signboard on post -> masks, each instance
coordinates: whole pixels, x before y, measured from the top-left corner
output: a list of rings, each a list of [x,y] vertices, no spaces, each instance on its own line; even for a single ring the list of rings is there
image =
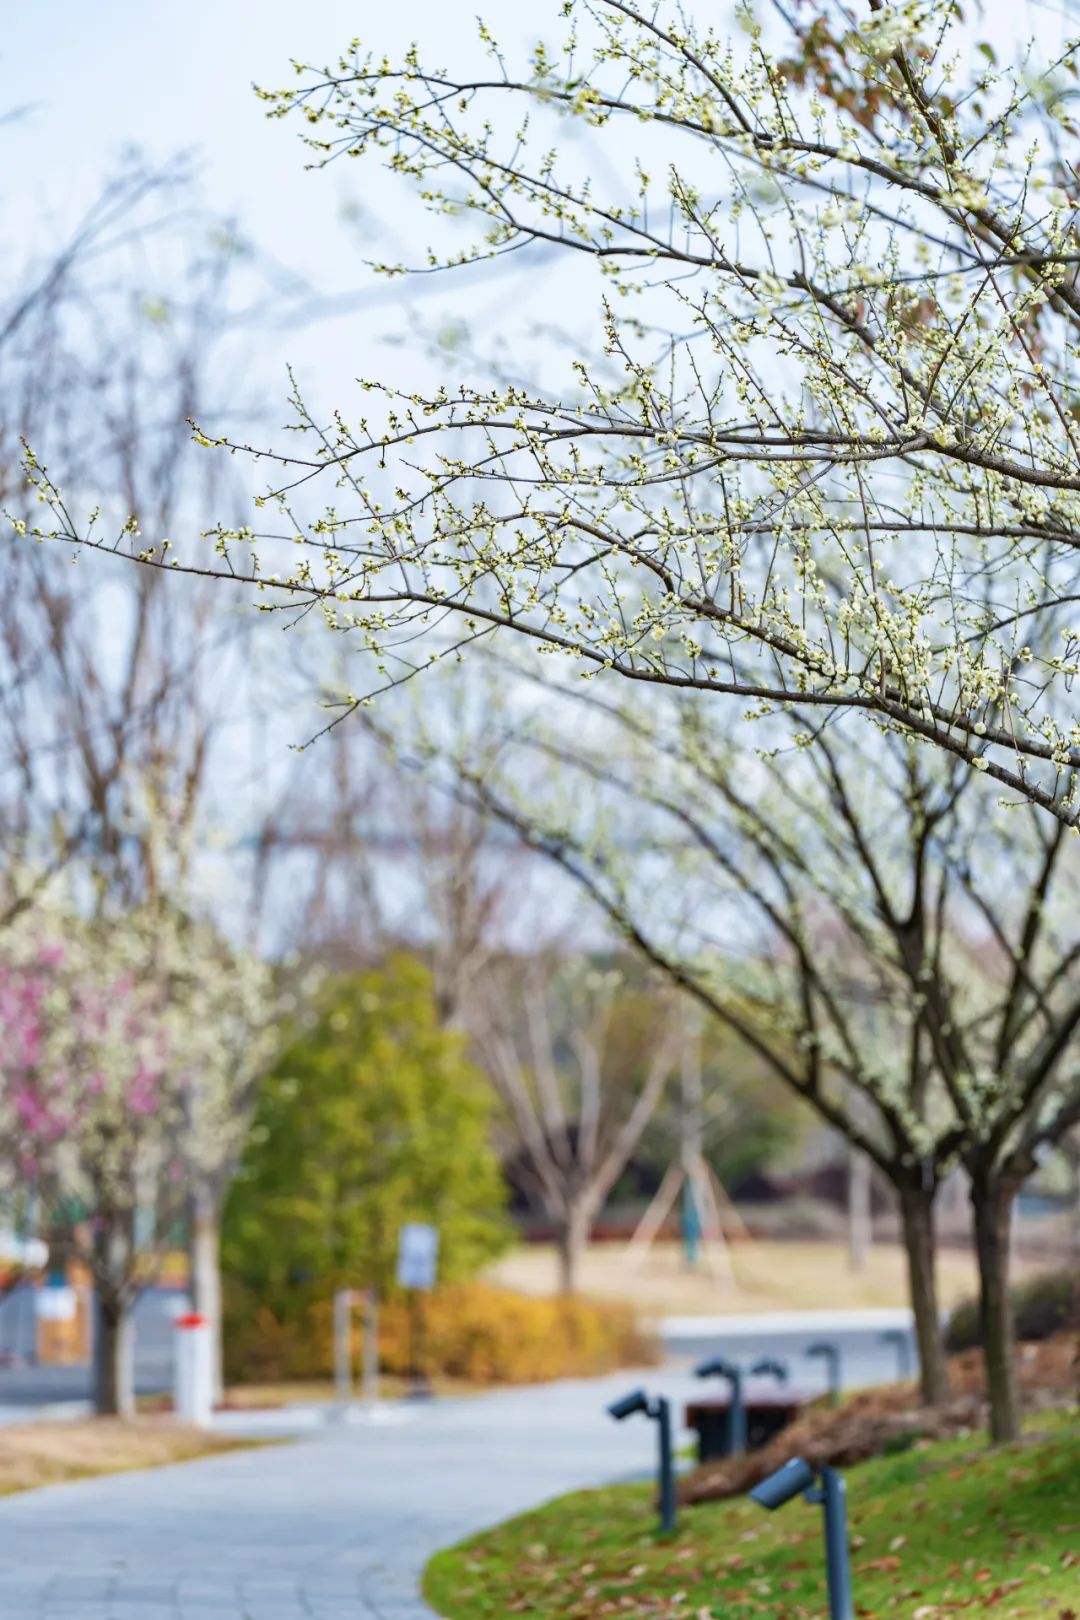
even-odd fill
[[[56,1283],[50,1279],[48,1285],[37,1290],[34,1295],[36,1314],[39,1321],[60,1322],[73,1322],[77,1314],[77,1297],[74,1289],[65,1282]]]
[[[438,1230],[433,1226],[416,1223],[407,1223],[400,1228],[397,1263],[397,1281],[400,1286],[411,1289],[430,1290],[435,1285],[438,1253]]]

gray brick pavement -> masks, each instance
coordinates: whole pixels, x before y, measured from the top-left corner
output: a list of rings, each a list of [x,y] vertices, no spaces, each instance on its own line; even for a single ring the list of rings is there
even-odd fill
[[[436,1402],[395,1425],[331,1427],[273,1448],[247,1450],[165,1469],[43,1489],[0,1501],[0,1620],[429,1620],[431,1612],[418,1593],[421,1569],[433,1550],[557,1493],[648,1468],[654,1439],[651,1424],[614,1424],[602,1414],[603,1403],[626,1386],[625,1377],[598,1383],[570,1383],[470,1400]]]

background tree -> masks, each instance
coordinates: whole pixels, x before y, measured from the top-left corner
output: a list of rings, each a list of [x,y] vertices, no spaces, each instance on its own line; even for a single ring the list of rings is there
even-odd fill
[[[93,1280],[96,1306],[95,1395],[100,1413],[134,1414],[131,1309],[138,1290],[154,1277],[154,1261],[175,1240],[188,1211],[190,1187],[217,1165],[246,1116],[244,1069],[237,1069],[229,1032],[239,1022],[249,1046],[245,1062],[259,1063],[258,1031],[268,999],[269,973],[261,964],[230,951],[214,931],[158,903],[103,921],[38,904],[8,928],[0,941],[0,1007],[5,1053],[0,1100],[3,1154],[14,1173],[39,1201],[47,1231],[63,1234],[64,1251],[84,1262]]]
[[[653,1100],[663,1077],[652,1067],[664,1029],[673,1037],[682,1016],[633,972],[620,989],[604,988],[603,968],[612,963],[605,931],[583,915],[572,885],[555,895],[548,870],[480,806],[447,795],[401,758],[399,745],[417,730],[474,757],[492,736],[490,691],[468,668],[426,688],[422,712],[400,706],[392,724],[370,715],[365,725],[335,729],[332,751],[303,756],[272,838],[295,855],[313,854],[310,897],[296,909],[305,914],[303,950],[331,962],[371,963],[395,948],[406,948],[430,963],[443,1021],[468,1031],[476,1058],[503,1099],[497,1136],[505,1154],[514,1157],[533,1207],[567,1239],[570,1206],[580,1207],[576,1243],[562,1242],[566,1270],[575,1275],[582,1236],[638,1146],[666,1155],[661,1176],[674,1149]],[[725,1125],[754,1130],[755,1154],[763,1150],[763,1112],[749,1107],[727,1069],[710,1060],[705,1123],[713,1148]],[[295,898],[300,886],[296,866],[284,867]],[[584,982],[590,963],[600,974],[589,991]],[[742,1172],[737,1141],[729,1165]],[[579,1121],[586,1115],[594,1124],[578,1135]]]
[[[738,737],[717,740],[686,703],[618,710],[569,690],[560,701],[589,712],[579,723],[558,712],[556,688],[542,692],[543,715],[509,714],[500,775],[459,760],[455,774],[430,741],[427,761],[451,791],[466,790],[577,879],[629,941],[736,1033],[770,1070],[871,1161],[895,1189],[902,1214],[926,1399],[939,1400],[946,1387],[934,1277],[933,1204],[940,1181],[959,1160],[972,1176],[994,1433],[1004,1437],[1018,1422],[1005,1280],[1007,1217],[1015,1192],[1045,1146],[1069,1130],[1080,1104],[1070,1042],[1080,1012],[1071,843],[1063,828],[1029,808],[995,823],[979,779],[910,742],[885,737],[873,753],[835,725],[809,743],[797,716],[772,726],[772,752],[748,758]]]
[[[490,1139],[492,1100],[487,1082],[467,1058],[464,1037],[441,1028],[430,976],[419,962],[399,955],[379,970],[331,977],[319,994],[316,1017],[286,1049],[260,1089],[254,1121],[226,1207],[223,1253],[226,1274],[258,1290],[261,1300],[288,1306],[299,1301],[301,1284],[315,1284],[326,1295],[341,1287],[393,1287],[399,1227],[410,1221],[430,1222],[440,1229],[440,1277],[450,1282],[470,1275],[507,1245],[510,1233],[502,1215],[505,1192]]]
[[[109,898],[128,906],[156,888],[189,880],[195,825],[220,708],[207,668],[218,682],[244,629],[225,604],[194,588],[166,591],[161,580],[112,570],[91,573],[33,546],[12,544],[0,556],[3,588],[0,609],[0,743],[6,768],[0,781],[0,808],[8,838],[10,883],[19,859],[34,873],[45,873],[69,854],[92,855]],[[19,343],[0,353],[8,429],[0,441],[9,514],[19,523],[30,508],[18,472],[16,434],[32,434],[74,489],[92,488],[107,510],[124,512],[132,533],[144,524],[156,534],[194,520],[228,496],[215,471],[192,456],[187,418],[215,400],[238,249],[217,221],[173,217],[173,208],[194,209],[196,199],[182,170],[148,176],[138,169],[107,191],[79,240],[88,265],[72,247],[20,303]],[[158,236],[167,236],[177,256],[169,300],[146,260]]]
[[[794,794],[790,780],[776,781],[772,798],[760,791],[743,798],[736,787],[738,759],[692,746],[686,771],[666,757],[662,775],[648,749],[604,758],[593,735],[587,755],[554,744],[555,759],[605,793],[603,838],[591,820],[597,801],[577,825],[564,807],[581,797],[558,791],[558,812],[550,815],[533,780],[524,793],[469,775],[470,784],[488,810],[505,816],[527,840],[573,873],[632,944],[735,1034],[762,1065],[875,1165],[898,1193],[925,1399],[937,1404],[948,1391],[934,1266],[933,1201],[953,1148],[928,1126],[926,1100],[930,1076],[919,1014],[860,892],[852,893],[849,851],[828,850],[827,808]],[[637,847],[647,826],[664,863],[650,862],[645,873],[620,848],[619,824],[631,823],[626,841]]]
[[[203,930],[198,974],[213,979],[218,992],[207,1012],[213,1019],[199,1083],[188,1090],[182,1138],[189,1287],[193,1309],[206,1318],[210,1332],[212,1372],[217,1399],[224,1397],[224,1367],[221,1226],[224,1203],[251,1127],[259,1088],[280,1048],[283,1022],[295,1001],[311,991],[311,976],[291,975],[231,946],[215,931]],[[294,988],[281,987],[292,978]]]
[[[473,980],[463,1014],[479,1058],[502,1098],[516,1162],[533,1206],[554,1224],[561,1292],[575,1293],[590,1231],[654,1117],[676,1061],[678,1010],[653,988],[633,980],[618,963],[554,958],[549,954],[528,960],[506,958]]]
[[[0,876],[0,917],[48,897],[58,873],[71,866],[77,893],[69,901],[105,940],[132,917],[215,912],[234,940],[258,938],[258,888],[235,819],[249,797],[226,728],[235,725],[251,687],[241,650],[248,628],[215,593],[121,570],[88,572],[35,546],[7,545],[0,556],[0,818],[7,858]],[[151,172],[135,161],[109,186],[54,259],[30,268],[6,312],[0,342],[0,482],[9,515],[27,514],[18,439],[32,437],[74,490],[92,490],[105,509],[162,538],[175,525],[201,522],[236,490],[191,446],[189,418],[225,398],[241,418],[249,404],[231,371],[233,310],[252,286],[251,257],[229,223],[205,214],[184,162]],[[238,998],[219,1005],[218,1051],[232,1073],[192,1093],[184,1176],[189,1206],[173,1237],[188,1236],[193,1301],[211,1320],[220,1383],[220,1281],[217,1257],[220,1206],[268,1047],[277,996],[266,980],[261,1005]],[[234,947],[204,932],[205,947],[230,983]],[[261,779],[252,823],[273,814],[273,790]]]
[[[430,967],[443,1022],[458,1026],[474,980],[482,979],[495,959],[524,940],[523,918],[531,912],[539,926],[541,911],[528,903],[529,875],[540,867],[500,825],[468,805],[451,800],[394,761],[371,730],[358,727],[335,733],[331,747],[300,760],[280,801],[261,829],[262,856],[270,882],[288,891],[292,927],[287,944],[302,957],[344,970],[373,965],[398,951],[416,955]]]

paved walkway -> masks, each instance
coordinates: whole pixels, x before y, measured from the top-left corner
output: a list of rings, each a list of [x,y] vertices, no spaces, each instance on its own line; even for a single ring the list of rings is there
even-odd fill
[[[320,1411],[268,1415],[261,1425],[270,1435],[291,1424],[301,1436],[279,1447],[239,1452],[173,1468],[44,1489],[0,1501],[0,1620],[360,1620],[431,1620],[417,1588],[423,1564],[436,1549],[564,1491],[652,1470],[655,1441],[651,1425],[637,1418],[619,1426],[605,1416],[604,1404],[638,1380],[623,1374],[609,1380],[570,1383],[408,1409],[400,1423],[327,1426]],[[882,1343],[880,1312],[829,1316],[666,1322],[664,1337],[674,1365],[644,1380],[681,1401],[701,1391],[688,1372],[697,1356],[710,1348],[740,1358],[781,1351],[790,1360],[793,1382],[818,1387],[823,1369],[805,1359],[805,1345],[824,1333],[844,1345],[846,1383],[894,1377],[896,1349]]]
[[[278,1447],[240,1452],[170,1468],[45,1489],[0,1501],[0,1615],[5,1620],[369,1620],[421,1620],[432,1613],[419,1597],[418,1576],[431,1551],[566,1490],[640,1472],[652,1465],[653,1427],[641,1419],[617,1425],[603,1414],[603,1404],[628,1387],[621,1377],[433,1404],[397,1424],[329,1427]],[[680,1397],[691,1387],[682,1377],[664,1375],[663,1386]]]

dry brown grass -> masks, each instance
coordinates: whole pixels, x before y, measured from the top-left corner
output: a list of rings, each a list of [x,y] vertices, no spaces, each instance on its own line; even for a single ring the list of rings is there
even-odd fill
[[[629,1302],[646,1315],[704,1315],[819,1308],[903,1307],[909,1302],[904,1254],[898,1244],[881,1244],[874,1247],[869,1265],[863,1275],[852,1274],[844,1245],[830,1242],[762,1240],[734,1244],[730,1247],[733,1281],[718,1280],[704,1271],[690,1272],[684,1268],[678,1244],[656,1245],[642,1266],[634,1267],[628,1261],[623,1244],[594,1244],[588,1249],[581,1269],[580,1290],[584,1296]],[[553,1293],[558,1282],[554,1249],[538,1245],[520,1247],[491,1267],[487,1277],[502,1286],[540,1294]],[[947,1249],[939,1254],[939,1287],[943,1307],[948,1308],[974,1293],[976,1276],[972,1255]],[[1022,1263],[1016,1268],[1020,1275],[1028,1268]]]
[[[61,1422],[33,1422],[0,1429],[0,1495],[101,1475],[161,1466],[234,1449],[247,1443],[180,1425],[170,1419],[140,1418],[133,1421],[105,1418]]]

